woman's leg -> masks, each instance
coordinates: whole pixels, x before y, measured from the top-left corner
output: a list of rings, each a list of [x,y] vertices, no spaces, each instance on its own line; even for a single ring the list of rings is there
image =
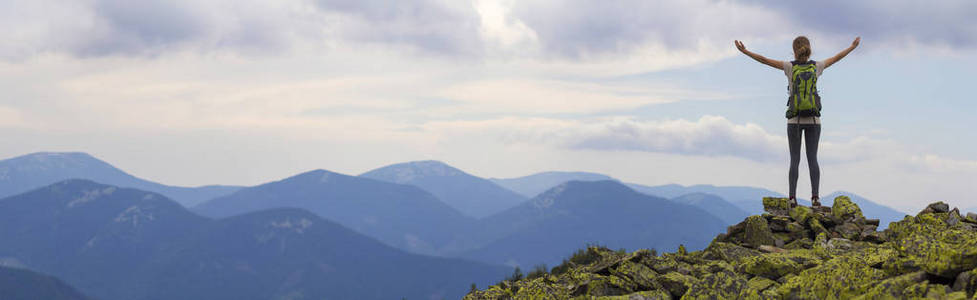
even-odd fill
[[[796,191],[798,176],[798,168],[800,160],[800,152],[801,134],[799,124],[788,124],[787,128],[788,134],[787,133],[788,138],[790,158],[789,181],[789,198],[796,198]]]
[[[808,125],[802,125],[804,128],[805,149],[810,173],[810,177],[812,189],[812,197],[819,197],[819,186],[820,172],[817,159],[817,155],[821,125],[819,124],[812,124]]]

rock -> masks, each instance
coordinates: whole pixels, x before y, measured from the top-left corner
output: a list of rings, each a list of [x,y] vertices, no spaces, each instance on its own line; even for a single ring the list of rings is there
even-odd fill
[[[796,222],[800,224],[806,224],[807,221],[811,216],[813,212],[812,212],[811,208],[803,206],[797,206],[790,211],[790,217]]]
[[[774,216],[768,220],[768,224],[772,232],[788,232],[787,228],[787,224],[788,224],[792,221],[790,217],[786,216]]]
[[[936,214],[921,214],[914,218],[908,218],[902,221],[892,223],[889,228],[890,232],[889,240],[901,253],[905,257],[929,273],[949,279],[955,278],[959,272],[977,268],[977,232],[949,226],[938,218]],[[935,205],[932,205],[926,209],[931,209]]]
[[[880,244],[886,241],[885,234],[882,232],[873,231],[871,232],[862,232],[859,237],[859,240],[873,243]]]
[[[849,250],[853,248],[854,246],[851,240],[843,238],[833,238],[828,241],[827,248],[831,249],[844,250]]]
[[[747,284],[748,288],[758,292],[777,285],[777,282],[761,276],[757,276],[749,280]]]
[[[808,227],[810,227],[812,232],[816,235],[823,233],[828,233],[828,231],[821,223],[818,219],[814,218],[810,218],[808,221]]]
[[[852,298],[863,293],[873,285],[869,284],[885,278],[885,273],[880,270],[872,268],[857,257],[849,256],[839,256],[826,261],[820,265],[805,270],[796,276],[790,277],[778,288],[778,293],[790,299],[847,299]]]
[[[595,299],[599,300],[652,300],[669,300],[673,298],[668,292],[661,290],[652,290],[650,291],[643,291],[630,294],[626,296],[610,297],[599,297]],[[538,297],[536,298],[526,298],[529,299],[541,299],[546,297]],[[620,297],[624,297],[623,299]]]
[[[786,229],[790,236],[791,240],[796,240],[810,237],[811,232],[805,227],[799,223],[795,222],[787,223]]]
[[[963,291],[972,296],[977,290],[977,269],[972,270],[959,273],[954,282],[952,288],[955,291]]]
[[[764,197],[762,201],[763,201],[764,211],[777,216],[787,216],[791,208],[789,203],[789,199],[787,198]]]
[[[793,240],[795,241],[791,242],[784,246],[784,249],[792,250],[805,249],[811,249],[814,241],[809,238],[802,238],[804,239]]]
[[[465,300],[512,299],[601,299],[606,300],[681,299],[915,299],[919,298],[962,299],[975,296],[977,283],[977,213],[961,217],[958,210],[946,208],[938,203],[929,206],[921,213],[889,224],[889,230],[877,231],[879,220],[865,219],[858,206],[839,196],[832,208],[816,209],[797,207],[788,210],[786,216],[776,209],[763,215],[749,217],[716,237],[705,250],[684,249],[656,256],[646,249],[624,254],[602,247],[588,248],[588,253],[598,257],[587,263],[560,265],[566,271],[537,278],[503,282],[465,296]],[[769,203],[776,208],[779,204]]]
[[[908,299],[910,295],[904,293],[907,288],[926,280],[926,272],[919,271],[890,278],[884,280],[862,295],[862,298],[867,299]]]
[[[760,216],[749,216],[745,222],[746,224],[744,229],[743,240],[744,245],[750,247],[757,247],[761,245],[773,245],[774,241],[773,234],[768,225],[767,220]]]
[[[675,272],[671,272],[661,276],[657,277],[658,283],[675,298],[681,298],[692,284],[695,279],[692,277]]]
[[[966,222],[977,224],[977,213],[969,212],[968,212],[964,220]]]
[[[859,207],[855,204],[846,196],[837,196],[834,201],[831,209],[833,218],[837,223],[854,222],[858,220],[863,220],[865,219]]]
[[[794,261],[786,257],[778,255],[761,255],[747,258],[741,261],[737,267],[737,271],[756,276],[762,276],[772,280],[775,280],[787,274],[796,274],[802,270],[801,265]]]
[[[736,261],[746,257],[760,255],[761,253],[755,250],[743,247],[735,244],[713,241],[704,251],[706,259],[716,259],[726,261]]]
[[[609,276],[591,281],[587,286],[587,295],[596,296],[609,296],[624,295],[632,293],[636,289],[636,285],[628,280],[615,276]]]
[[[623,278],[629,279],[636,284],[638,289],[643,290],[650,290],[660,288],[655,279],[658,275],[657,273],[643,264],[628,261],[611,270],[611,274]]]
[[[832,207],[826,206],[819,206],[817,207],[812,207],[812,210],[817,213],[827,214],[831,214],[832,212]]]
[[[740,293],[747,285],[747,281],[743,276],[738,276],[732,272],[718,272],[704,275],[700,280],[694,282],[682,298],[687,299],[732,299],[738,297]]]
[[[948,204],[941,201],[942,202],[937,202],[929,204],[921,213],[945,213],[949,211],[949,206]]]
[[[833,230],[838,233],[844,238],[849,240],[853,240],[857,239],[862,231],[862,228],[857,225],[853,223],[845,223],[834,227]]]

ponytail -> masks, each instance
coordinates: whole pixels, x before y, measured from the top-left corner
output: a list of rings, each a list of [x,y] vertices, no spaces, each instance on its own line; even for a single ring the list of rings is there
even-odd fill
[[[811,49],[810,42],[808,38],[804,36],[799,36],[793,40],[793,48],[796,61],[801,62],[806,62],[810,57],[811,53]]]

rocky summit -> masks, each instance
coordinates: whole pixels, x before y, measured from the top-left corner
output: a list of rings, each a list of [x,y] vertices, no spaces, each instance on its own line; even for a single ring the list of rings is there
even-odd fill
[[[701,251],[688,252],[681,246],[677,252],[658,255],[652,250],[640,250],[630,253],[594,246],[581,250],[562,264],[550,270],[535,271],[526,276],[516,274],[484,290],[474,290],[463,299],[814,299],[977,299],[977,213],[964,215],[941,202],[931,204],[915,216],[906,216],[903,220],[891,223],[885,231],[876,231],[880,221],[865,218],[859,207],[845,196],[835,198],[832,207],[790,207],[786,198],[763,198],[764,214],[751,216],[716,237],[707,248]]]

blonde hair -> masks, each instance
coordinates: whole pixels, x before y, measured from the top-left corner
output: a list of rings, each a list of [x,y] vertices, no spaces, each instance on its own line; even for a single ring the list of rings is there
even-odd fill
[[[806,62],[810,58],[811,52],[811,48],[809,39],[805,36],[797,36],[793,41],[793,48],[796,61],[802,62]]]

